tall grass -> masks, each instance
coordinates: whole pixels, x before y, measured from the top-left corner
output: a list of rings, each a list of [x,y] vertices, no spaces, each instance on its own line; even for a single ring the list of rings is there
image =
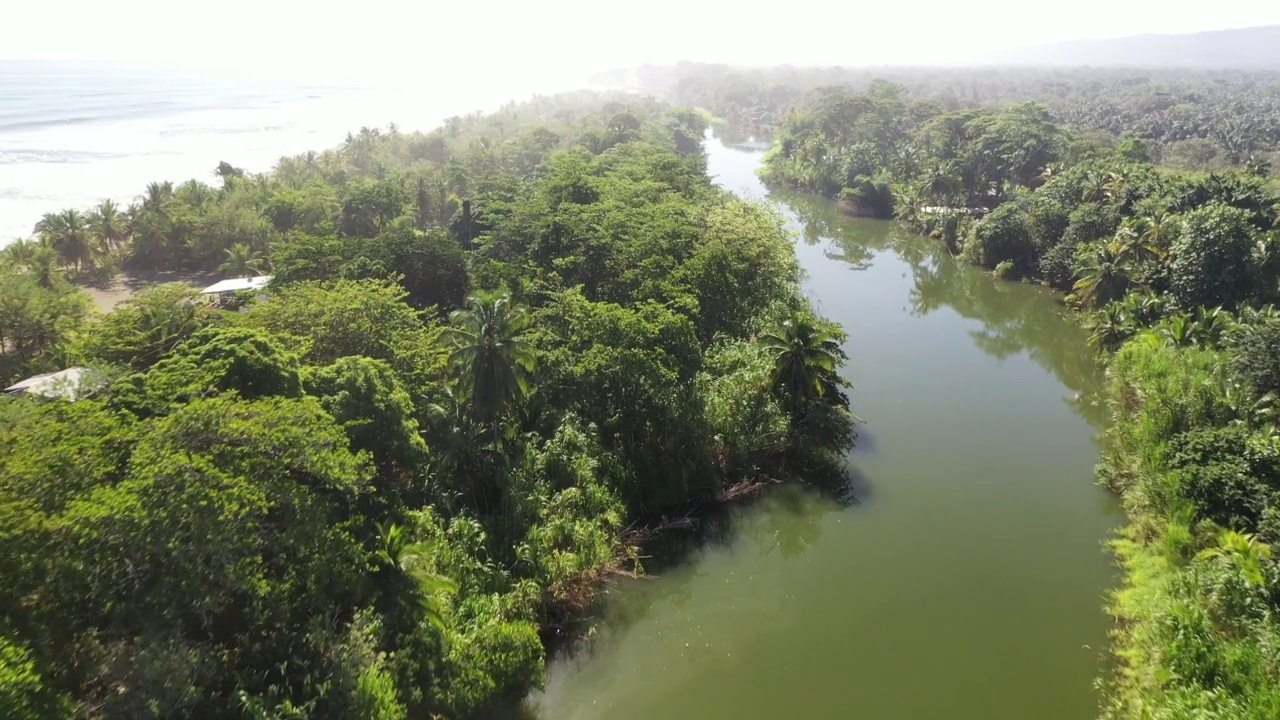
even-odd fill
[[[1175,451],[1186,434],[1231,427],[1238,420],[1227,392],[1233,381],[1225,354],[1207,349],[1171,347],[1150,336],[1140,336],[1118,352],[1109,369],[1109,388],[1114,419],[1100,470],[1101,479],[1122,493],[1129,523],[1112,545],[1124,573],[1123,585],[1110,598],[1109,609],[1116,621],[1114,635],[1115,673],[1104,682],[1108,699],[1102,715],[1110,720],[1256,720],[1280,718],[1280,625],[1276,623],[1277,574],[1274,562],[1261,548],[1274,540],[1264,520],[1259,527],[1235,527],[1237,538],[1254,538],[1240,533],[1259,533],[1256,546],[1220,547],[1222,531],[1192,490],[1193,484],[1232,465],[1212,459],[1202,465],[1190,464]],[[1278,468],[1274,442],[1254,431],[1249,432],[1248,468]],[[1273,497],[1266,489],[1238,501],[1261,505],[1263,518],[1272,512]],[[1252,478],[1227,476],[1225,487],[1261,487]],[[1250,562],[1261,562],[1262,574],[1245,572]]]

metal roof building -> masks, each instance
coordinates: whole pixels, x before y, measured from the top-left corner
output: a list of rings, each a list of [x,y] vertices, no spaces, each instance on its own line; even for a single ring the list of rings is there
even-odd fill
[[[18,394],[22,393],[52,398],[60,398],[74,401],[78,398],[81,382],[88,370],[81,367],[73,367],[60,371],[38,375],[28,378],[5,389],[5,393]]]
[[[223,280],[202,290],[201,294],[212,295],[219,295],[251,290],[262,290],[270,281],[273,276],[256,276],[258,277],[236,278]]]

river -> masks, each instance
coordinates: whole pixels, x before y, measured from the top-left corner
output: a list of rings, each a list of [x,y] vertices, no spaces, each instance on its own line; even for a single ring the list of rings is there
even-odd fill
[[[532,715],[545,720],[860,718],[871,720],[1083,720],[1098,715],[1093,680],[1103,672],[1108,622],[1102,608],[1114,571],[1103,544],[1119,520],[1114,501],[1092,482],[1104,414],[1096,403],[1101,376],[1078,328],[1051,294],[1024,284],[1002,282],[953,260],[940,243],[914,236],[891,223],[849,218],[824,199],[797,194],[772,194],[798,236],[796,249],[807,276],[804,287],[821,311],[847,329],[852,407],[866,421],[850,460],[852,501],[838,501],[787,487],[707,525],[697,543],[651,577],[611,586],[591,644],[551,660],[547,688],[526,701]],[[755,176],[762,150],[710,140],[707,145],[710,171],[724,187],[751,198],[768,195]]]

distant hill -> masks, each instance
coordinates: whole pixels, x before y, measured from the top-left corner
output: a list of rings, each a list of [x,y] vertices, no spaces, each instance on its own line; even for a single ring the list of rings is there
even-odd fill
[[[1124,66],[1214,68],[1232,67],[1245,68],[1280,68],[1280,25],[1183,34],[1149,34],[1112,39],[1069,41],[991,53],[977,59],[984,64]]]

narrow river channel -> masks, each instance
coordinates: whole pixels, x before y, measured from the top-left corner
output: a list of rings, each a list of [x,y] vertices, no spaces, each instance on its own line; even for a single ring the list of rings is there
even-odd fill
[[[890,223],[847,218],[829,201],[805,195],[766,193],[754,174],[763,155],[759,149],[707,141],[710,171],[724,187],[750,198],[771,197],[796,231],[806,290],[824,314],[845,326],[854,409],[866,422],[850,459],[854,502],[837,502],[791,487],[731,512],[675,564],[657,568],[654,577],[612,586],[593,644],[552,661],[546,690],[527,701],[533,715],[544,720],[863,718],[873,720],[1081,720],[1097,716],[1093,682],[1102,670],[1108,624],[1101,603],[1114,574],[1103,544],[1119,518],[1113,502],[1092,480],[1104,414],[1094,402],[1101,378],[1081,333],[1054,297],[1034,287],[1002,282],[953,261],[941,244],[912,235]]]

